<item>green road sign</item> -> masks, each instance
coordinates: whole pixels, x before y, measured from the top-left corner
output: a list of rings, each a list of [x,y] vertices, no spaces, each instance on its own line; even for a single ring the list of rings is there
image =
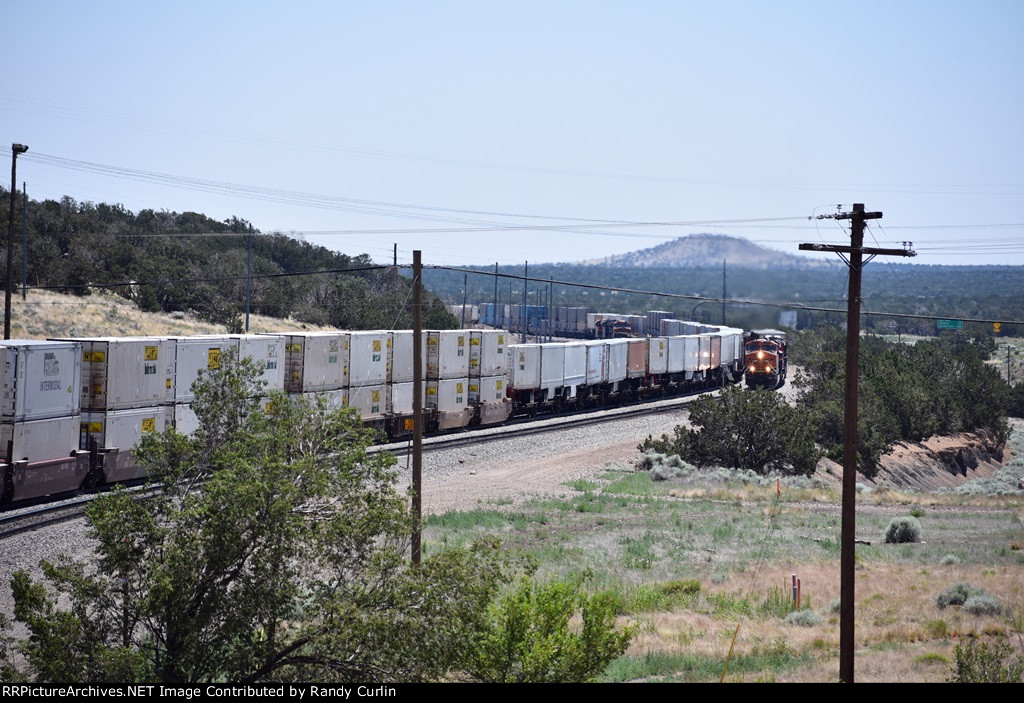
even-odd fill
[[[942,330],[959,330],[963,328],[963,321],[959,320],[937,320],[937,329]]]

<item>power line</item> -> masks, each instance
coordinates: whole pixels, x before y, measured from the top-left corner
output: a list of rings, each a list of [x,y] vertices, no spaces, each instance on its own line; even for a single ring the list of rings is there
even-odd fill
[[[644,290],[585,283],[531,277],[514,274],[486,271],[439,265],[431,265],[424,268],[474,274],[489,277],[497,276],[503,278],[527,282],[544,283],[553,283],[557,285],[606,291],[704,302],[736,304],[784,309],[801,310],[813,312],[838,313],[846,314],[847,310],[840,308],[830,308],[805,305],[801,303],[771,302],[743,299],[706,297],[695,295]],[[906,318],[911,319],[936,320],[950,319],[943,316],[890,312],[883,311],[873,312],[864,311],[863,316]],[[957,317],[960,321],[990,324],[998,322],[1002,324],[1024,324],[1024,320],[988,319]]]

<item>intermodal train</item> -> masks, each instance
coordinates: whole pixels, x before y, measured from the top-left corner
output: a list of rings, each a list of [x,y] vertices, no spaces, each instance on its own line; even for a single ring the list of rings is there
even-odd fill
[[[411,434],[413,413],[413,331],[330,331],[276,334],[14,340],[0,342],[5,357],[0,430],[0,502],[18,501],[145,477],[132,452],[146,434],[171,428],[188,435],[198,427],[192,408],[193,384],[201,372],[219,368],[228,355],[253,359],[262,371],[265,389],[294,395],[320,394],[331,407],[353,407],[364,421],[396,440]],[[428,432],[504,423],[511,419],[579,409],[598,408],[696,391],[741,381],[745,367],[745,333],[740,329],[695,324],[695,334],[512,345],[508,331],[490,329],[423,332],[424,428]]]

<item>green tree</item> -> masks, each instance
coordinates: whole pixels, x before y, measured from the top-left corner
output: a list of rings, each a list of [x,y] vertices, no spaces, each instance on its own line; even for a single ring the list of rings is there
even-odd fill
[[[518,587],[491,608],[488,628],[475,643],[467,674],[474,681],[508,683],[531,682],[578,682],[591,680],[603,671],[610,662],[624,653],[633,635],[632,628],[615,629],[616,607],[611,594],[601,593],[589,596],[582,592],[580,582],[555,581],[541,586],[524,577]],[[579,613],[581,622],[578,629],[570,626],[570,620]]]
[[[673,439],[663,436],[660,441],[649,437],[639,448],[676,454],[697,466],[720,466],[753,470],[759,473],[777,472],[800,474],[812,474],[821,455],[815,443],[813,424],[803,409],[789,406],[780,395],[767,390],[745,391],[737,387],[727,387],[719,397],[701,396],[690,407],[690,421],[694,428],[676,427]]]
[[[138,454],[153,478],[154,492],[142,500],[117,490],[95,501],[87,512],[96,548],[94,565],[65,559],[43,565],[46,585],[19,571],[12,580],[17,618],[29,629],[30,637],[19,646],[33,678],[46,681],[79,681],[252,682],[270,680],[434,680],[459,669],[469,656],[468,646],[485,626],[487,607],[507,580],[512,563],[493,543],[437,554],[415,569],[406,558],[409,519],[404,497],[396,492],[392,457],[365,451],[373,437],[350,411],[328,411],[324,402],[292,401],[281,395],[260,399],[256,368],[229,360],[198,382],[194,407],[202,428],[191,439],[171,431],[145,441]]]

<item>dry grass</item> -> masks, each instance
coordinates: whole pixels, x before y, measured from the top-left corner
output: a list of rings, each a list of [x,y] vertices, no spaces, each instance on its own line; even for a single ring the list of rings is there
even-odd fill
[[[19,294],[12,300],[12,338],[41,339],[59,337],[112,336],[150,336],[216,334],[228,332],[226,327],[203,321],[186,314],[147,313],[140,310],[130,301],[114,294],[102,292],[80,297],[47,291],[32,291],[24,302]],[[257,315],[250,315],[250,332],[255,333],[324,329],[292,320],[283,320]]]
[[[857,571],[855,620],[857,678],[861,681],[944,681],[950,670],[940,657],[953,661],[952,651],[959,638],[1013,633],[1015,607],[1017,628],[1024,619],[1024,567],[943,567],[934,569],[884,563],[868,565]],[[761,614],[746,616],[717,616],[694,609],[639,614],[640,631],[627,654],[640,657],[649,652],[696,655],[719,660],[726,656],[737,621],[741,624],[733,655],[751,654],[766,643],[780,643],[792,653],[807,655],[808,664],[789,671],[773,672],[778,681],[835,681],[838,675],[839,619],[826,608],[839,594],[839,565],[833,561],[807,565],[772,565],[763,570],[763,579],[753,585],[752,593],[765,593],[774,581],[781,585],[795,572],[801,580],[802,592],[811,596],[813,608],[824,617],[822,624],[807,628],[788,625],[782,618]],[[999,597],[1012,611],[1000,617],[973,616],[958,608],[937,609],[935,595],[957,581],[968,581]],[[709,587],[711,593],[739,594],[752,586],[749,576],[740,574],[717,586]],[[933,623],[943,620],[947,633],[943,636]]]

